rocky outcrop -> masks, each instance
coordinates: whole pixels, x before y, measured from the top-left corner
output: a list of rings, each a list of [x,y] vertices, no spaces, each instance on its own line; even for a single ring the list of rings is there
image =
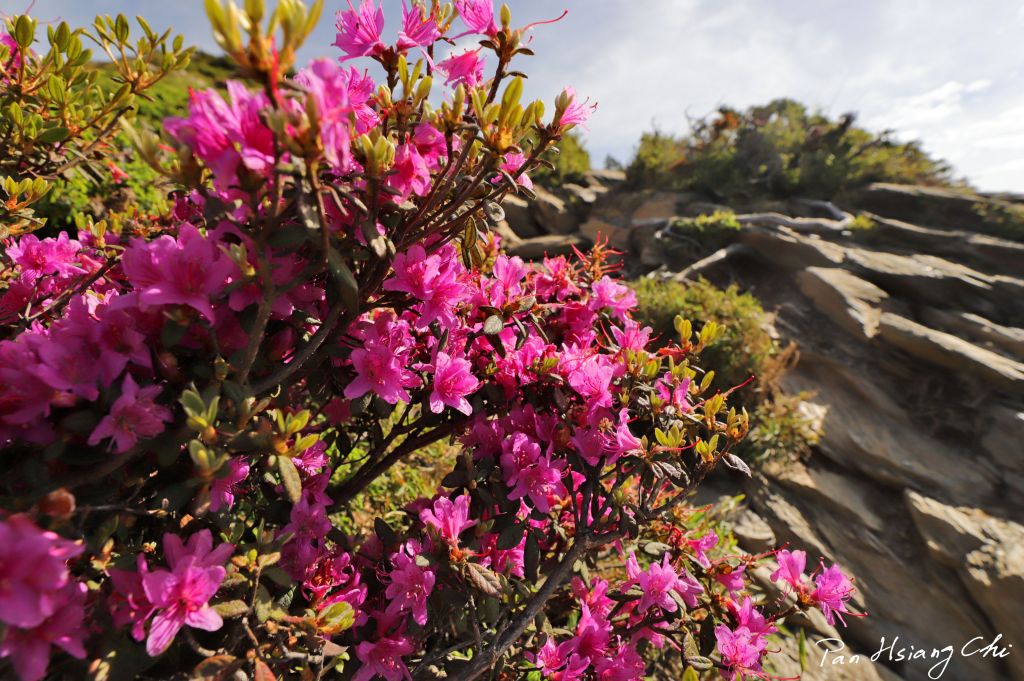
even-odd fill
[[[856,576],[858,603],[871,616],[851,619],[842,636],[847,653],[869,657],[886,641],[928,650],[962,646],[975,637],[1013,647],[1008,657],[953,655],[942,678],[986,681],[1024,676],[1024,490],[1024,244],[978,233],[979,200],[991,207],[1007,199],[942,189],[873,184],[843,210],[826,202],[794,201],[736,207],[741,228],[735,242],[694,261],[691,237],[668,228],[674,219],[723,209],[688,193],[626,192],[612,182],[594,179],[603,186],[593,197],[572,187],[564,211],[579,217],[574,234],[532,235],[513,249],[525,258],[603,239],[624,253],[624,266],[635,275],[659,269],[659,276],[683,280],[706,276],[747,286],[773,312],[777,335],[800,346],[801,362],[781,380],[786,392],[807,394],[803,408],[820,422],[823,433],[810,461],[765,466],[746,484],[747,500],[730,521],[741,548],[755,554],[789,543],[839,563]],[[880,658],[876,663],[832,665],[818,643],[838,636],[821,618],[796,617],[788,624],[805,629],[809,664],[804,679],[925,680],[934,662]],[[787,678],[799,673],[798,652],[786,648],[788,659],[771,672]],[[871,226],[855,225],[851,214],[870,212]],[[752,574],[770,596],[775,585],[757,573]]]

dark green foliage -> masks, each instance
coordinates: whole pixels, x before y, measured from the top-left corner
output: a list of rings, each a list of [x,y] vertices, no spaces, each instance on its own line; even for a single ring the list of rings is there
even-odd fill
[[[666,247],[672,249],[672,259],[679,262],[690,262],[698,260],[735,241],[742,227],[732,211],[716,211],[710,215],[701,215],[694,218],[677,217],[671,220],[665,230]]]
[[[691,190],[719,199],[733,198],[806,196],[826,199],[873,182],[950,184],[950,166],[927,155],[916,142],[904,143],[893,141],[888,133],[876,135],[854,125],[855,114],[845,114],[836,122],[819,113],[810,113],[804,105],[786,98],[740,111],[724,107],[712,116],[694,121],[690,135],[679,138],[656,131],[643,136],[627,172],[632,185]]]

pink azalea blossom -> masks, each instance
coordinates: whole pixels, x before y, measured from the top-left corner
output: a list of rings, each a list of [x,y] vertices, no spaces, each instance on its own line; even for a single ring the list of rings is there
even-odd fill
[[[696,607],[698,594],[703,593],[703,588],[687,571],[680,576],[670,562],[669,556],[666,552],[661,563],[652,563],[647,570],[640,570],[634,554],[631,554],[627,564],[628,583],[638,584],[643,594],[637,607],[638,613],[646,612],[652,605],[656,605],[666,612],[674,612],[679,608],[671,593],[676,592],[688,607]]]
[[[756,672],[760,670],[760,661],[763,649],[758,647],[751,632],[745,627],[740,626],[734,630],[725,625],[719,625],[714,628],[718,650],[722,657],[723,664],[729,668],[733,680],[743,678],[747,672]]]
[[[613,280],[607,274],[591,286],[591,296],[588,302],[590,309],[596,312],[605,309],[609,309],[613,316],[624,322],[628,320],[627,313],[636,307],[637,301],[636,293],[631,289]]]
[[[243,458],[235,458],[228,462],[226,475],[216,477],[210,487],[210,510],[214,512],[224,509],[229,509],[233,506],[235,499],[235,488],[248,477],[250,470],[250,464]]]
[[[207,529],[192,536],[187,544],[183,544],[180,538],[170,533],[164,535],[164,546],[170,570],[158,570],[145,574],[142,578],[143,590],[155,613],[149,629],[146,647],[148,655],[156,656],[166,650],[180,629],[185,626],[211,631],[219,630],[223,624],[222,618],[209,604],[227,574],[222,564],[234,548],[226,543],[212,549],[212,535]]]
[[[153,401],[162,392],[162,388],[156,385],[139,388],[131,375],[127,375],[122,385],[122,393],[112,405],[110,413],[101,420],[89,437],[88,444],[95,445],[107,438],[111,438],[117,452],[122,453],[132,448],[140,439],[151,438],[164,431],[164,423],[172,420],[172,415],[169,409]]]
[[[493,0],[455,0],[455,6],[464,23],[471,33],[486,35],[492,37],[496,35],[499,29],[494,20]]]
[[[834,626],[836,618],[845,625],[842,614],[851,612],[845,607],[856,591],[851,581],[836,564],[822,570],[815,578],[815,589],[810,593],[811,598],[820,608],[829,624]]]
[[[14,627],[29,629],[40,625],[51,616],[59,613],[59,607],[65,600],[65,587],[71,582],[66,562],[82,553],[82,546],[62,538],[53,532],[40,529],[25,515],[17,514],[0,521],[0,621]]]
[[[574,88],[568,87],[563,92],[561,96],[568,103],[558,122],[558,126],[564,130],[576,126],[585,124],[597,107],[597,104],[589,104],[589,99],[585,101],[579,102]]]
[[[465,270],[457,260],[454,248],[447,246],[428,256],[422,245],[415,245],[406,252],[398,254],[393,261],[394,276],[384,282],[385,290],[405,292],[422,302],[419,308],[420,316],[416,323],[418,327],[424,328],[436,320],[447,326],[454,322],[454,313],[456,306],[466,298],[467,288],[460,280]]]
[[[697,539],[691,539],[687,540],[689,547],[693,550],[698,564],[708,570],[711,566],[711,562],[706,553],[717,545],[719,541],[719,536],[714,531],[710,531]]]
[[[580,655],[575,652],[577,640],[569,640],[557,645],[550,635],[534,657],[534,662],[539,668],[544,678],[553,681],[573,681],[580,678],[590,665],[589,659]]]
[[[326,453],[327,447],[327,443],[321,440],[319,440],[299,455],[292,458],[293,462],[298,469],[308,475],[313,475],[319,472],[328,462],[328,458]]]
[[[470,499],[468,495],[462,494],[453,501],[446,497],[441,497],[436,500],[431,508],[420,511],[419,517],[423,524],[436,530],[442,539],[455,548],[459,542],[459,535],[468,528],[476,525],[477,521],[469,519],[469,507]]]
[[[484,70],[485,60],[481,55],[481,48],[474,50],[467,50],[457,54],[453,54],[446,59],[437,63],[437,70],[446,75],[445,86],[453,86],[463,84],[468,88],[477,87],[484,79]]]
[[[336,28],[338,32],[334,44],[346,54],[340,61],[366,56],[371,56],[382,53],[387,46],[380,40],[384,25],[384,15],[382,7],[376,6],[373,0],[362,0],[358,10],[352,4],[352,0],[348,0],[350,10],[338,12],[336,16]]]
[[[126,250],[122,262],[125,273],[138,293],[138,301],[142,306],[181,305],[190,306],[211,321],[215,320],[210,298],[222,290],[235,266],[218,248],[214,240],[203,236],[194,226],[186,223],[180,227],[178,240],[166,234],[148,243],[140,238],[134,239]]]
[[[508,494],[509,498],[514,500],[523,498],[528,496],[536,509],[543,513],[547,513],[550,509],[553,501],[565,496],[567,492],[562,482],[564,462],[553,463],[549,455],[538,459],[534,463],[518,473],[515,485]]]
[[[437,24],[435,15],[427,12],[425,8],[415,2],[410,9],[405,0],[403,0],[402,29],[398,34],[397,49],[401,51],[419,46],[424,47],[431,45],[440,38],[441,32]]]
[[[0,646],[0,659],[9,658],[12,667],[22,681],[36,681],[45,676],[53,646],[60,648],[77,659],[85,659],[86,653],[83,643],[88,630],[83,625],[87,588],[83,583],[68,583],[65,588],[55,594],[56,612],[31,628],[9,628]]]
[[[426,160],[420,153],[414,143],[404,143],[397,148],[391,174],[389,174],[386,182],[388,186],[399,192],[398,199],[405,200],[411,195],[424,196],[430,190],[431,184],[430,170]]]
[[[782,549],[775,555],[779,567],[769,576],[773,582],[781,580],[794,589],[798,591],[802,590],[804,585],[803,580],[806,563],[806,552],[798,550],[792,551]]]
[[[396,635],[389,638],[382,638],[374,642],[366,641],[360,642],[356,648],[356,656],[362,665],[352,678],[352,681],[368,681],[378,676],[388,681],[398,681],[411,678],[407,667],[402,657],[411,653],[416,649],[406,636]]]
[[[358,376],[345,388],[344,395],[350,399],[356,399],[367,393],[372,393],[391,404],[396,404],[400,401],[409,402],[411,398],[406,388],[420,385],[420,380],[406,368],[401,357],[384,343],[367,341],[363,347],[352,352],[351,361]]]
[[[389,600],[386,610],[387,615],[395,615],[405,612],[410,612],[415,622],[422,626],[427,622],[427,599],[433,589],[435,582],[435,573],[428,568],[420,567],[413,558],[401,551],[391,556],[394,567],[390,574],[390,580],[385,595]]]
[[[21,268],[22,274],[32,281],[49,274],[64,276],[78,275],[86,273],[78,259],[78,254],[82,247],[79,241],[70,239],[66,232],[61,232],[57,237],[40,240],[34,235],[28,233],[7,247],[6,253],[11,260]]]
[[[602,617],[594,615],[586,604],[582,604],[580,608],[580,616],[576,630],[576,636],[571,640],[573,649],[580,657],[593,660],[603,656],[608,646],[610,635],[610,627],[608,622]]]
[[[619,347],[624,350],[629,350],[636,351],[643,350],[648,344],[653,330],[649,327],[642,327],[636,322],[632,320],[626,320],[622,328],[613,326],[611,329],[612,336]]]
[[[516,177],[516,175],[523,167],[528,158],[522,152],[510,152],[505,154],[502,160],[501,168],[511,176],[516,178],[516,183],[520,186],[530,189],[534,189],[534,183],[525,172]],[[501,180],[500,176],[494,179],[496,182]]]
[[[743,575],[745,571],[745,566],[740,566],[727,573],[719,573],[715,574],[715,580],[725,586],[731,597],[734,597],[745,588],[745,583]]]
[[[446,406],[453,408],[468,416],[472,413],[472,408],[465,396],[475,392],[481,383],[471,373],[471,364],[467,359],[450,357],[446,352],[438,352],[433,364],[432,389],[429,398],[430,410],[434,413],[441,413]]]
[[[742,605],[738,607],[734,601],[727,602],[729,609],[736,619],[738,626],[744,627],[751,632],[754,642],[762,649],[767,646],[766,638],[777,630],[775,626],[767,621],[765,617],[754,607],[750,596],[745,596]]]

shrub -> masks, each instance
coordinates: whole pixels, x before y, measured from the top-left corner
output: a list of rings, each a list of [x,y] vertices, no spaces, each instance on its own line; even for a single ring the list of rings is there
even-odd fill
[[[834,121],[819,113],[809,113],[804,105],[786,98],[742,111],[724,107],[711,116],[691,122],[691,132],[682,138],[658,132],[644,134],[628,170],[629,179],[636,185],[693,190],[721,200],[769,196],[783,198],[796,195],[826,198],[875,182],[950,184],[950,166],[927,155],[917,142],[902,143],[894,141],[888,132],[876,135],[854,125],[856,114],[848,113]]]
[[[4,625],[0,655],[19,677],[180,678],[319,678],[339,671],[347,678],[538,676],[641,679],[653,644],[667,639],[682,666],[734,675],[758,673],[777,619],[794,608],[821,607],[831,624],[854,592],[848,578],[833,566],[804,575],[804,554],[779,552],[795,603],[751,601],[744,576],[762,557],[708,554],[720,540],[712,530],[666,529],[701,480],[719,465],[747,470],[733,450],[749,429],[746,416],[699,379],[698,355],[718,336],[710,322],[695,334],[680,321],[681,342],[652,352],[648,330],[633,321],[634,293],[613,278],[605,249],[533,267],[498,252],[486,226],[506,194],[518,191],[548,149],[589,116],[592,107],[567,88],[550,106],[522,101],[523,81],[510,64],[529,53],[506,5],[496,18],[490,0],[458,0],[458,16],[438,4],[407,4],[396,44],[383,42],[383,11],[369,0],[338,13],[336,45],[345,57],[376,62],[384,78],[322,58],[287,76],[322,7],[282,0],[270,16],[253,0],[244,7],[207,2],[217,41],[249,81],[194,94],[184,115],[167,121],[164,139],[134,131],[139,156],[177,186],[174,210],[150,224],[122,223],[43,238],[27,233],[5,242],[0,300],[0,465],[0,620]],[[381,509],[371,524],[353,505],[399,464],[445,443],[459,451],[437,487],[431,470],[390,495],[405,507]],[[4,97],[19,98],[25,81],[49,67],[31,51],[30,19],[11,20],[19,66],[4,62]],[[28,167],[66,171],[65,143],[49,145],[6,108],[4,123],[31,146]],[[481,47],[427,65],[418,48],[431,52],[459,30],[482,37]],[[128,23],[121,17],[100,22],[116,53],[128,44]],[[589,568],[612,561],[625,575],[608,581]],[[19,232],[34,227],[27,205],[14,208]],[[64,26],[50,33],[59,46],[70,31]]]
[[[665,342],[674,337],[676,316],[690,320],[698,331],[710,322],[719,330],[716,341],[705,350],[702,356],[715,370],[712,386],[721,391],[729,391],[739,386],[746,386],[729,397],[736,403],[752,410],[750,435],[737,447],[737,453],[747,461],[757,463],[770,459],[805,457],[819,439],[812,422],[800,412],[799,405],[804,396],[788,396],[780,392],[777,381],[796,359],[796,346],[781,347],[767,330],[765,313],[759,301],[752,294],[741,292],[735,284],[721,290],[705,279],[684,283],[644,278],[630,283],[637,295],[636,317],[656,330],[656,342]]]

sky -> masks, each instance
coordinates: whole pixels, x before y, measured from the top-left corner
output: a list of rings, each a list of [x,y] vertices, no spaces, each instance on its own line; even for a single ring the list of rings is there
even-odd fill
[[[894,130],[898,139],[920,139],[927,151],[952,163],[956,173],[984,191],[1024,191],[1024,4],[1019,0],[632,0],[510,0],[515,26],[557,17],[564,7],[569,13],[560,23],[532,29],[534,57],[522,57],[521,68],[529,74],[527,96],[550,99],[567,84],[600,105],[584,136],[596,166],[609,155],[628,162],[642,132],[656,128],[666,132],[685,132],[688,119],[709,114],[723,104],[743,107],[789,96],[834,116],[850,111],[858,111],[860,123],[873,131]],[[75,25],[87,25],[95,13],[143,14],[154,28],[172,26],[190,43],[215,52],[200,0],[35,0],[33,14],[42,20],[64,19]],[[299,57],[335,56],[333,14],[346,0],[327,0],[324,18]],[[400,0],[382,0],[388,21],[384,40],[393,40],[400,20]],[[0,0],[0,11],[22,12],[31,0]]]

